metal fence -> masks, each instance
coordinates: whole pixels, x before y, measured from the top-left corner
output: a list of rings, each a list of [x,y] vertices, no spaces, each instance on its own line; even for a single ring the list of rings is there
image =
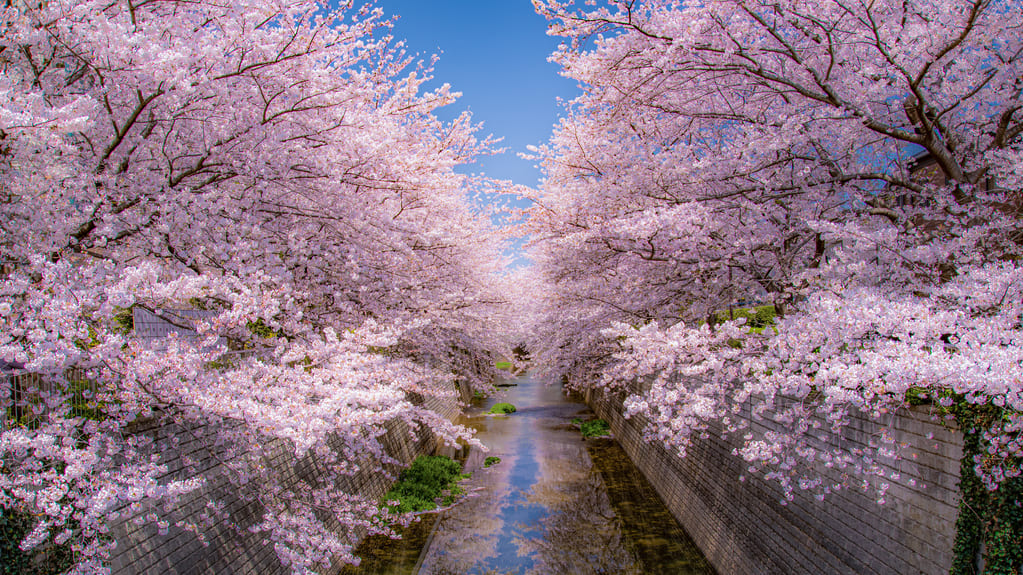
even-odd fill
[[[69,409],[72,416],[77,417],[95,418],[99,416],[98,404],[96,399],[97,387],[95,383],[87,378],[84,370],[72,369],[60,374],[43,374],[28,372],[21,370],[12,370],[0,373],[0,407],[3,411],[0,420],[0,430],[5,430],[13,426],[36,427],[47,413]]]
[[[88,378],[85,370],[77,368],[54,374],[43,374],[26,371],[19,365],[0,361],[0,431],[15,426],[36,427],[45,414],[69,409],[73,417],[101,418],[102,414],[96,398],[97,384]],[[195,326],[200,322],[215,319],[217,312],[203,310],[177,309],[148,309],[142,306],[135,306],[132,311],[133,337],[147,347],[160,349],[165,339],[170,335],[197,345],[200,339]],[[220,354],[218,362],[228,366],[240,359],[255,356],[267,359],[272,355],[273,347],[260,346],[251,349],[227,350]],[[219,338],[215,346],[224,350],[228,347],[226,338]]]
[[[0,430],[5,430],[14,426],[37,427],[42,418],[49,412],[69,410],[72,417],[99,418],[103,415],[95,397],[98,390],[96,383],[88,378],[84,370],[72,369],[57,374],[43,374],[26,371],[6,362],[0,362]],[[162,340],[173,333],[178,338],[195,343],[200,337],[195,329],[197,323],[215,317],[217,313],[200,310],[150,310],[142,306],[134,306],[133,311],[133,336],[148,346],[159,348]],[[231,356],[242,356],[256,352],[245,350],[244,352],[233,352]]]

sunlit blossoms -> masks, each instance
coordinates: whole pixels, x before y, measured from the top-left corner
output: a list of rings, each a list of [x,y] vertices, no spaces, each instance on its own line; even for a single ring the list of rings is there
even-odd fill
[[[113,526],[127,519],[201,534],[202,525],[166,510],[205,481],[184,471],[167,480],[168,463],[141,426],[174,424],[215,445],[230,483],[252,486],[265,515],[252,529],[265,532],[283,562],[297,572],[353,558],[347,528],[383,529],[375,504],[332,486],[361,467],[388,461],[379,439],[387,421],[404,420],[412,430],[454,441],[468,434],[421,405],[421,397],[453,395],[456,380],[475,387],[490,381],[491,351],[503,346],[491,321],[505,313],[494,275],[500,262],[498,237],[466,195],[484,183],[453,171],[490,145],[476,140],[467,114],[445,124],[432,114],[457,96],[446,87],[421,92],[432,71],[404,55],[379,9],[292,1],[12,2],[0,14],[0,356],[7,374],[32,373],[55,386],[52,394],[30,390],[17,406],[5,395],[9,420],[0,437],[0,506],[39,518],[21,549],[49,542],[73,546],[77,573],[102,570]],[[131,330],[132,309],[201,310],[196,336],[142,342]],[[282,445],[297,457],[314,457],[322,474],[318,480],[283,482],[264,459]],[[230,524],[231,518],[211,500],[206,519]]]
[[[1020,93],[1023,7],[1010,1],[812,2],[685,2],[653,0],[637,2],[534,2],[566,43],[554,57],[584,88],[548,145],[537,151],[548,175],[531,219],[548,307],[534,346],[551,374],[577,385],[620,386],[640,378],[648,389],[625,400],[630,413],[648,417],[647,435],[685,452],[693,438],[716,428],[742,440],[736,455],[780,485],[789,497],[798,488],[822,494],[831,489],[813,471],[817,462],[850,470],[850,483],[876,489],[882,501],[892,473],[876,463],[900,457],[902,447],[886,434],[864,450],[832,449],[813,439],[822,433],[841,434],[853,410],[885,424],[913,397],[947,409],[955,405],[992,406],[1002,414],[985,434],[991,449],[975,466],[991,490],[1020,471],[1023,350],[1019,172],[1023,127]],[[758,304],[774,305],[774,325],[749,326],[734,310]],[[772,426],[749,424],[767,418]]]

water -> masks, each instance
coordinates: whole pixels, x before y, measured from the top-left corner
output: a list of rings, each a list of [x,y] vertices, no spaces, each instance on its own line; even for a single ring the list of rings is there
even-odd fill
[[[463,483],[470,495],[455,507],[441,514],[430,514],[406,532],[403,542],[371,537],[358,551],[364,565],[345,573],[449,575],[454,574],[643,574],[704,575],[715,573],[620,447],[611,439],[582,439],[580,432],[569,424],[573,418],[591,415],[587,407],[579,401],[565,396],[559,389],[545,387],[528,376],[520,376],[502,394],[468,410],[462,422],[478,430],[477,436],[490,450],[487,454],[474,450],[466,461],[467,470],[474,472],[471,479]],[[486,416],[485,411],[498,401],[513,403],[519,411],[507,416]],[[500,456],[501,462],[489,468],[482,468],[484,456]]]

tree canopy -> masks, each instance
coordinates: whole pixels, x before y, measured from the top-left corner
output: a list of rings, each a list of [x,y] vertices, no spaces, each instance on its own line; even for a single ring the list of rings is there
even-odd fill
[[[201,476],[166,480],[167,460],[131,426],[144,419],[209,431],[230,481],[254,487],[265,512],[254,529],[267,534],[282,562],[300,572],[338,560],[350,561],[355,526],[386,530],[375,503],[337,489],[338,480],[365,465],[390,461],[379,442],[386,422],[397,419],[452,442],[469,434],[412,399],[453,395],[456,379],[474,387],[489,385],[504,303],[499,290],[500,238],[470,196],[490,183],[454,172],[491,145],[477,139],[468,113],[443,123],[433,113],[457,98],[447,85],[424,92],[431,64],[415,61],[388,33],[390,23],[378,8],[289,0],[109,2],[8,2],[0,13],[0,356],[13,371],[37,374],[52,384],[56,396],[4,397],[8,414],[29,413],[35,417],[7,423],[0,440],[0,507],[28,512],[38,518],[22,549],[48,542],[74,546],[77,573],[100,569],[111,545],[110,528],[120,519],[176,500],[200,487]],[[134,308],[206,310],[196,338],[177,337],[150,346],[131,334],[130,319]],[[315,455],[321,477],[287,483],[264,460],[281,440],[296,456]],[[89,418],[74,410],[71,373],[86,374]],[[160,529],[201,530],[191,519],[141,514]]]
[[[648,416],[647,436],[682,452],[713,423],[741,440],[738,454],[791,495],[799,489],[822,495],[834,489],[813,472],[814,461],[849,470],[849,485],[868,481],[882,501],[892,473],[876,463],[903,450],[887,434],[865,451],[825,447],[814,435],[841,434],[854,409],[884,424],[913,399],[991,406],[1001,413],[985,431],[991,452],[977,461],[977,471],[992,489],[1019,472],[1023,368],[1020,197],[1021,141],[1022,7],[1010,1],[744,1],[684,2],[664,0],[588,2],[582,7],[555,0],[535,3],[565,42],[553,58],[583,87],[548,144],[536,151],[548,178],[536,198],[531,222],[545,303],[535,343],[538,364],[574,385],[619,387],[646,377],[650,389],[627,397],[628,413]],[[773,305],[774,325],[752,326],[734,309]],[[749,424],[762,416],[772,418],[782,430]]]

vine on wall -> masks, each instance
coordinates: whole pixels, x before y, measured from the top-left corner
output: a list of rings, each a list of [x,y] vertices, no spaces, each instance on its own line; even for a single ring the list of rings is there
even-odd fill
[[[984,437],[983,431],[992,427],[1004,414],[1004,409],[988,404],[980,405],[969,403],[960,398],[951,409],[964,433],[964,445],[960,471],[960,509],[957,521],[952,575],[1019,575],[1023,570],[1023,477],[1007,478],[996,492],[988,490],[976,473],[975,468],[990,463],[989,443]]]

